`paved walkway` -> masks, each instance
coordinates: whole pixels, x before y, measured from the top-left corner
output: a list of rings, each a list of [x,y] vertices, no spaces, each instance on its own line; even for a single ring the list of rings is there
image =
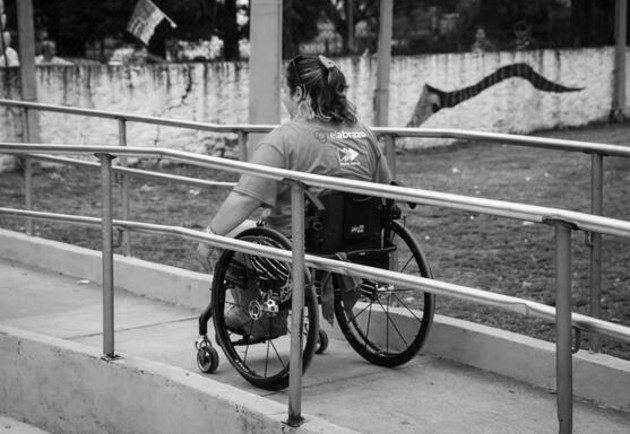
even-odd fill
[[[400,368],[386,369],[368,364],[342,340],[332,339],[325,355],[316,356],[304,379],[302,411],[333,423],[366,433],[553,433],[558,431],[555,395],[506,378],[425,355]],[[0,323],[101,348],[102,344],[102,294],[98,285],[64,276],[29,268],[22,265],[0,260]],[[116,352],[152,359],[198,373],[193,343],[197,336],[197,319],[199,312],[136,296],[123,291],[117,291],[115,305],[116,328],[115,343]],[[574,433],[627,434],[630,430],[630,413],[602,409],[586,403],[574,402]],[[219,370],[211,376],[215,379],[282,403],[288,403],[287,391],[269,392],[256,389],[240,377],[220,353],[221,360]],[[20,429],[16,423],[15,433],[37,432]],[[5,429],[7,419],[0,418],[0,429]]]
[[[5,434],[45,434],[48,432],[38,428],[11,418],[4,416],[0,414],[0,433]]]

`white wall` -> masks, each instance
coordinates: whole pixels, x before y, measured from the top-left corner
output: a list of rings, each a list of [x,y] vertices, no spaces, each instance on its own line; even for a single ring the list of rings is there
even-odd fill
[[[543,92],[533,87],[530,82],[521,78],[509,78],[487,89],[478,95],[452,108],[439,110],[421,126],[428,128],[453,128],[482,131],[525,134],[538,130],[583,125],[605,118],[610,112],[612,101],[612,78],[614,50],[605,48],[598,49],[564,50],[560,51],[548,50],[533,52],[505,52],[478,54],[464,53],[400,59],[392,66],[391,124],[402,127],[408,122],[423,84],[427,83],[444,91],[450,91],[473,85],[502,66],[517,63],[526,63],[541,75],[553,82],[569,87],[585,88],[577,92],[559,93]],[[444,144],[444,140],[426,139],[413,142],[411,146]]]
[[[505,80],[452,108],[440,110],[421,126],[431,128],[453,128],[512,133],[526,133],[542,129],[582,125],[605,118],[611,109],[614,57],[614,48],[563,50],[546,50],[531,52],[466,53],[394,57],[391,69],[390,110],[390,126],[404,127],[410,119],[425,82],[446,92],[473,85],[502,66],[523,61],[548,80],[570,87],[583,87],[583,91],[567,93],[550,93],[537,90],[526,80],[517,77]],[[194,121],[227,124],[248,123],[249,71],[247,63],[150,65],[145,67],[86,66],[82,67],[38,67],[37,72],[39,102]],[[41,117],[42,142],[78,144],[118,144],[118,128],[115,121],[45,113]],[[235,141],[236,135],[222,135],[132,123],[128,125],[129,146],[159,146],[195,152],[217,153],[229,140]],[[347,75],[350,85],[349,95],[356,104],[361,117],[370,125],[373,119],[372,101],[376,80],[376,58],[354,57],[335,60]],[[21,117],[18,110],[8,110],[0,107],[0,141],[20,141],[22,132]],[[17,98],[17,71],[0,70],[0,98]],[[443,139],[401,141],[400,146],[415,147],[450,143]]]

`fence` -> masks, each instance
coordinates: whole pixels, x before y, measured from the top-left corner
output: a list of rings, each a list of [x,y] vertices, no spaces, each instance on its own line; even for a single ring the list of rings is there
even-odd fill
[[[603,177],[605,156],[617,156],[630,158],[630,149],[620,146],[555,139],[449,129],[403,128],[374,127],[374,131],[384,138],[388,164],[395,175],[396,171],[395,149],[397,137],[448,138],[499,143],[509,145],[553,149],[561,151],[591,154],[591,213],[595,215],[603,215]],[[76,115],[84,115],[114,120],[118,122],[119,129],[118,140],[120,146],[127,146],[127,122],[135,122],[223,133],[234,133],[238,134],[239,152],[241,160],[246,161],[248,135],[254,133],[265,133],[272,129],[274,125],[224,125],[166,119],[125,113],[94,110],[0,99],[0,105],[24,109],[26,119],[29,110],[41,110]],[[590,238],[590,315],[597,318],[601,317],[601,288],[602,240],[600,234],[593,232]],[[123,219],[129,219],[128,177],[123,175],[121,183]],[[31,170],[27,160],[25,173],[26,185],[26,209],[32,209]],[[125,255],[131,255],[131,244],[128,232],[124,232],[122,238],[122,249]],[[591,350],[600,351],[601,346],[599,338],[596,334],[591,336],[589,342]],[[127,170],[126,156],[120,158],[121,167],[114,169],[120,172]],[[32,222],[27,218],[26,232],[32,235]],[[143,171],[134,171],[134,175],[141,175]]]
[[[166,149],[106,147],[87,147],[63,145],[39,145],[0,143],[0,151],[4,153],[30,154],[39,152],[96,154],[100,158],[103,187],[103,218],[80,218],[55,214],[0,208],[0,213],[102,225],[103,247],[104,332],[103,351],[106,356],[113,357],[113,265],[112,228],[116,226],[126,229],[172,234],[199,241],[207,241],[217,246],[244,252],[253,252],[287,260],[290,254],[280,250],[262,247],[220,236],[206,234],[186,229],[112,219],[112,156],[159,156],[215,169],[253,174],[291,183],[293,206],[293,233],[292,272],[295,285],[292,309],[299,311],[304,301],[302,292],[297,290],[303,286],[304,267],[309,266],[347,275],[351,274],[406,285],[416,289],[465,299],[499,307],[526,315],[531,314],[547,319],[555,319],[557,326],[556,358],[557,368],[558,412],[562,432],[570,432],[572,428],[572,327],[600,333],[630,343],[630,328],[571,313],[571,241],[570,230],[598,231],[605,234],[630,237],[630,222],[569,211],[413,189],[346,180],[271,168],[213,157],[205,157]],[[304,255],[303,235],[304,221],[303,184],[356,193],[367,194],[415,203],[453,208],[554,225],[556,237],[556,260],[557,296],[556,309],[540,304],[513,297],[489,293],[476,289],[374,269],[368,267]],[[298,424],[301,419],[301,365],[300,318],[293,322],[289,404],[289,423]]]
[[[24,109],[43,109],[74,114],[90,115],[119,120],[120,146],[106,146],[102,147],[0,143],[0,152],[31,155],[40,158],[37,153],[97,154],[100,160],[104,195],[102,219],[80,217],[32,211],[32,198],[29,193],[31,172],[27,169],[27,210],[0,208],[0,213],[24,216],[28,218],[44,218],[84,224],[101,224],[103,235],[103,286],[105,294],[103,351],[106,356],[113,356],[113,263],[112,232],[114,226],[129,230],[168,233],[200,241],[205,240],[220,247],[269,255],[281,259],[288,257],[288,253],[218,236],[208,235],[185,229],[128,221],[129,209],[123,212],[123,220],[112,220],[112,156],[117,155],[121,157],[123,179],[130,175],[155,176],[148,172],[123,167],[127,156],[157,156],[216,169],[253,174],[292,183],[294,250],[292,254],[294,282],[298,288],[303,282],[303,267],[310,266],[344,274],[352,274],[408,285],[417,289],[500,307],[511,311],[555,321],[557,334],[556,348],[558,408],[561,432],[570,432],[572,424],[572,328],[594,332],[630,343],[630,328],[581,315],[571,313],[571,230],[582,230],[598,236],[602,234],[630,237],[630,222],[576,212],[399,187],[394,187],[281,170],[213,157],[207,157],[166,149],[126,147],[126,121],[148,122],[180,127],[239,133],[242,157],[246,155],[247,133],[268,131],[272,126],[232,125],[212,125],[62,107],[0,100],[0,104],[19,106]],[[304,255],[303,238],[303,184],[320,187],[390,198],[398,200],[512,218],[554,226],[556,239],[556,279],[557,301],[555,310],[549,306],[513,297],[489,293],[478,289],[406,276],[396,273]],[[433,137],[453,137],[541,147],[593,154],[593,196],[598,195],[601,204],[601,172],[604,155],[630,156],[630,150],[618,146],[451,130],[375,128],[376,132],[386,137],[389,158],[393,163],[395,136]],[[301,351],[292,351],[289,402],[289,422],[299,424],[301,410]],[[303,300],[303,294],[296,290],[293,309],[299,310]],[[182,178],[182,182],[218,185],[226,184]],[[67,163],[77,161],[56,157],[43,157],[49,160]],[[299,341],[292,344],[292,348],[300,348]],[[299,333],[293,333],[291,338],[299,339]],[[123,206],[129,206],[129,202],[123,200]]]

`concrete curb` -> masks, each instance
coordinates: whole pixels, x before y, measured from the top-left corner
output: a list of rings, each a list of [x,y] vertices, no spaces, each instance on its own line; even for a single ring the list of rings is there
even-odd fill
[[[130,257],[114,254],[114,283],[117,288],[123,289],[135,294],[189,308],[197,309],[208,304],[210,296],[209,292],[211,277],[206,274],[194,272],[171,266],[153,263]],[[50,270],[62,274],[92,281],[98,284],[102,283],[102,263],[101,252],[11,231],[0,229],[0,258],[28,264],[44,270]]]
[[[5,414],[53,432],[122,432],[145,433],[251,432],[260,433],[350,433],[355,432],[309,415],[303,415],[305,422],[298,428],[289,427],[284,422],[287,417],[287,406],[180,368],[128,355],[112,361],[104,360],[96,349],[72,342],[0,325],[0,376],[3,380],[0,390],[0,406]]]
[[[454,361],[508,377],[549,390],[556,390],[555,344],[506,331],[466,321],[440,316],[436,316],[432,331],[424,351]],[[607,355],[580,351],[573,355],[573,395],[600,405],[630,412],[630,362]]]
[[[515,379],[550,390],[555,390],[555,344],[509,332],[457,319],[436,316],[431,335],[423,351],[460,363]],[[137,294],[190,308],[198,309],[207,304],[210,278],[206,275],[120,256],[115,256],[115,286]],[[46,269],[84,279],[101,282],[101,254],[91,250],[0,229],[0,257],[37,266]],[[574,396],[608,407],[630,411],[630,362],[605,355],[581,351],[573,356]],[[326,329],[330,332],[340,334],[337,329]]]

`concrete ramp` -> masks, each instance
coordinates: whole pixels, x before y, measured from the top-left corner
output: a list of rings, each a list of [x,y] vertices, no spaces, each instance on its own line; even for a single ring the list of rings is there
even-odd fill
[[[3,413],[26,420],[51,432],[111,433],[116,432],[143,433],[195,433],[206,432],[237,433],[241,432],[274,433],[287,431],[286,421],[286,406],[279,403],[175,366],[127,355],[111,360],[103,360],[96,348],[15,328],[0,326],[0,376],[3,380],[0,407]],[[352,431],[308,415],[304,424],[294,432],[315,433],[343,433]]]
[[[147,287],[160,284],[143,278],[139,262],[132,281],[142,282],[141,295],[117,288],[115,311],[115,347],[118,360],[102,360],[102,295],[100,285],[81,277],[72,277],[3,259],[0,268],[0,414],[28,422],[50,432],[249,432],[499,433],[512,432],[537,433],[557,432],[556,397],[549,389],[524,382],[553,384],[553,345],[542,342],[447,319],[438,318],[427,351],[403,367],[388,369],[368,364],[349,347],[338,331],[329,328],[330,346],[325,354],[316,356],[304,378],[302,410],[307,422],[298,429],[286,427],[288,391],[269,392],[254,388],[236,373],[220,351],[220,368],[212,376],[198,373],[193,343],[197,336],[197,318],[203,306],[194,308],[149,298]],[[585,394],[597,383],[596,393],[609,400],[606,408],[575,398],[573,427],[575,433],[627,433],[630,422],[628,383],[630,376],[627,362],[605,356],[577,354],[574,358],[575,390]],[[505,372],[520,371],[518,380],[491,372],[498,364]],[[22,259],[19,251],[12,247],[13,259]],[[41,244],[31,252],[37,256],[44,248]],[[0,252],[13,243],[1,241]],[[164,288],[159,289],[160,298],[169,292]],[[474,367],[460,363],[469,359]]]

